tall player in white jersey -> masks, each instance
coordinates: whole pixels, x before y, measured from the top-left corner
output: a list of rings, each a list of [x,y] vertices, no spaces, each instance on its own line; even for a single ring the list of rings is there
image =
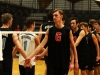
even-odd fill
[[[20,34],[19,35],[19,40],[25,51],[27,56],[31,55],[31,52],[32,54],[35,49],[38,44],[39,46],[40,41],[39,43],[39,39],[37,35],[33,33],[22,33]],[[19,67],[20,75],[35,75],[35,66],[34,57],[32,58],[31,63],[32,67],[31,68],[27,66],[28,67],[24,67],[24,60],[25,60],[21,54],[19,54]],[[25,31],[32,32],[34,30],[35,26],[35,21],[32,19],[27,19],[26,22],[27,30]]]

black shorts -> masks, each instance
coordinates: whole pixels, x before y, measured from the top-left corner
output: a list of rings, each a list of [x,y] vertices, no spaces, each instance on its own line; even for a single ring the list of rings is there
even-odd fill
[[[0,75],[2,75],[2,61],[0,61]]]
[[[88,68],[86,69],[91,70],[93,70],[94,69],[96,57],[94,56],[95,57],[90,57],[89,64],[88,63]]]
[[[89,60],[89,55],[81,55],[83,56],[78,56],[78,58],[79,68],[82,70],[86,70],[88,68]]]
[[[2,74],[5,75],[12,75],[12,60],[4,60],[2,64],[3,69],[2,70]]]
[[[20,65],[19,64],[19,69],[20,75],[35,75],[35,66],[32,66],[32,68],[26,67],[28,68],[24,68],[24,66]]]
[[[100,60],[96,61],[95,62],[95,67],[100,66]]]
[[[45,63],[47,66],[48,62],[48,56],[44,56]]]

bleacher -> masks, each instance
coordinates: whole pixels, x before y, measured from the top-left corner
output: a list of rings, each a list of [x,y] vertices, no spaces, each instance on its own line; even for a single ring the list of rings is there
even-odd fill
[[[88,1],[86,0],[80,0],[79,3],[76,3],[75,6],[76,7],[78,7],[82,5],[82,7],[78,8],[75,8],[75,10],[72,10],[70,5],[71,3],[67,0],[66,1],[64,0],[60,1],[54,0],[50,3],[48,7],[45,8],[47,9],[39,9],[37,0],[22,0],[24,1],[20,0],[0,0],[0,15],[7,12],[12,14],[14,19],[13,24],[13,28],[15,28],[18,23],[21,27],[22,28],[24,24],[24,20],[25,22],[26,18],[33,17],[36,22],[36,30],[38,30],[40,25],[45,22],[47,21],[46,13],[51,9],[49,8],[54,9],[56,8],[63,9],[65,13],[67,18],[66,19],[68,25],[68,19],[72,17],[78,17],[80,21],[84,21],[88,22],[88,21],[90,18],[99,19],[100,15],[99,7],[96,7],[99,5],[95,5],[96,3],[95,1],[95,4],[93,0],[91,1],[92,3],[93,5],[94,3],[95,9],[99,9],[97,10],[90,10],[90,6],[88,5],[89,7],[86,6]],[[1,24],[1,19],[0,21],[0,26]],[[92,6],[91,9],[93,9]],[[83,1],[83,5],[82,4]],[[80,4],[78,5],[76,4]],[[57,4],[54,4],[55,3]]]

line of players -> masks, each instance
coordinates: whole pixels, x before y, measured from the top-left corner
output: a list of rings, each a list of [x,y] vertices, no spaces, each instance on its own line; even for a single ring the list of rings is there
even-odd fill
[[[81,75],[100,75],[100,63],[99,59],[100,43],[100,26],[99,21],[92,19],[89,24],[85,22],[83,22],[79,23],[78,19],[75,17],[71,18],[69,22],[70,22],[71,29],[68,28],[65,24],[64,14],[62,10],[57,9],[48,13],[48,22],[45,23],[40,26],[40,32],[42,31],[46,31],[46,33],[45,35],[39,34],[39,35],[28,33],[30,34],[18,34],[20,35],[14,34],[3,34],[2,36],[3,46],[3,58],[0,59],[0,75],[12,75],[12,55],[13,53],[13,57],[17,51],[20,51],[21,54],[19,56],[19,67],[20,75],[35,75],[35,64],[34,60],[38,60],[44,56],[45,55],[46,55],[45,58],[47,70],[45,71],[45,75],[67,75],[69,70],[74,70],[74,75],[79,75],[79,73],[78,66],[81,71]],[[11,31],[10,28],[11,27],[13,18],[11,14],[7,13],[6,13],[2,15],[2,22],[3,24],[1,28],[0,29],[2,31]],[[35,27],[35,21],[32,19],[28,19],[27,21],[26,19],[26,23],[27,29],[25,30],[32,33]],[[39,51],[43,51],[42,53],[36,56],[35,56]],[[40,44],[39,40],[41,39],[41,41],[44,37],[44,39]],[[15,47],[14,50],[12,49],[14,45],[15,43]],[[71,61],[70,63],[70,59],[71,57]],[[92,30],[93,28],[93,32]],[[72,35],[73,33],[73,37]],[[10,41],[10,45],[9,43]],[[47,41],[47,45],[46,43]],[[69,66],[70,64],[70,68]]]

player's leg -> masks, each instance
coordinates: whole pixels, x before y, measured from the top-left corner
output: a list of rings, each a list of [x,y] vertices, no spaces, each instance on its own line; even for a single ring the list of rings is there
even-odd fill
[[[27,67],[25,71],[25,75],[35,75],[35,66],[32,66],[32,68],[28,67]]]
[[[19,71],[20,75],[25,75],[25,70],[24,66],[20,65],[19,66]]]

